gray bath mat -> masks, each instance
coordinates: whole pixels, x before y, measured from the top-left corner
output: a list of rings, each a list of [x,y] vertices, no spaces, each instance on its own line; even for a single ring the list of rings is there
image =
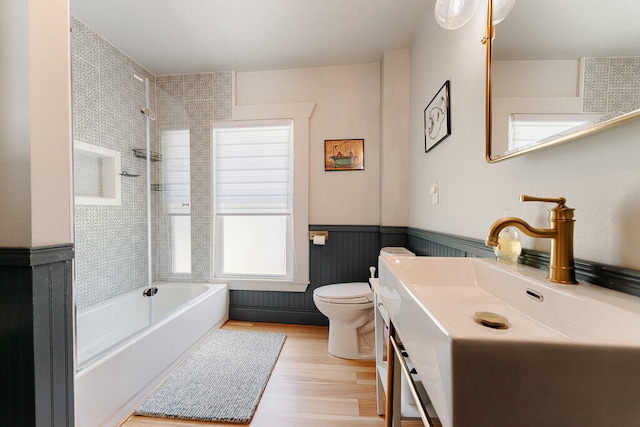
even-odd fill
[[[255,411],[286,338],[285,334],[239,331],[218,329],[143,402],[135,411],[136,415],[204,421],[212,421],[242,423],[249,423]]]

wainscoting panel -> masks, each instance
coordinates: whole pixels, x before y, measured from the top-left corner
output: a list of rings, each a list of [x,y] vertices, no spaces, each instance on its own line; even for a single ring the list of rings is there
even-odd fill
[[[408,236],[408,245],[410,250],[420,256],[449,257],[463,257],[468,256],[466,252],[437,243],[422,239],[415,236]]]
[[[236,320],[261,321],[320,325],[327,325],[328,321],[316,308],[313,302],[313,290],[319,286],[337,283],[360,281],[368,282],[370,266],[377,266],[377,260],[380,249],[380,226],[311,225],[309,231],[329,231],[329,236],[325,245],[313,245],[310,241],[310,284],[304,293],[296,292],[243,291],[235,290],[230,291],[230,318]],[[406,227],[399,230],[386,229],[390,241],[399,242],[406,238]]]
[[[0,351],[0,393],[3,397],[0,401],[0,418],[2,425],[21,426],[74,426],[73,320],[72,270],[73,248],[72,244],[42,248],[0,248]]]
[[[480,240],[410,228],[407,230],[409,245],[409,249],[421,256],[494,257],[493,248],[486,245]],[[640,296],[640,275],[639,271],[588,261],[576,259],[575,264],[577,278],[596,285],[637,296]],[[519,259],[519,263],[548,271],[549,259],[549,254],[528,249],[524,249]]]
[[[407,227],[389,226],[380,226],[380,237],[381,241],[380,244],[381,248],[386,247],[403,247],[408,248]]]
[[[420,256],[451,257],[494,257],[493,248],[485,245],[482,241],[475,239],[412,228],[407,228],[408,242],[408,248]]]
[[[481,240],[412,228],[398,227],[324,225],[310,225],[310,231],[329,231],[329,238],[324,246],[310,244],[310,285],[305,293],[290,292],[230,291],[230,318],[238,320],[323,325],[329,324],[327,320],[315,307],[313,300],[313,290],[319,286],[336,283],[369,280],[369,266],[376,266],[380,248],[386,246],[403,246],[420,256],[455,257],[494,257],[493,248],[485,245]],[[640,272],[576,259],[575,265],[578,279],[640,297]],[[518,262],[538,268],[548,270],[548,254],[530,250],[524,250]]]
[[[310,244],[310,277],[311,287],[315,288],[322,285],[347,282],[367,281],[370,276],[369,267],[377,265],[377,259],[380,248],[379,226],[320,226],[321,230],[329,230],[329,238],[324,246]]]

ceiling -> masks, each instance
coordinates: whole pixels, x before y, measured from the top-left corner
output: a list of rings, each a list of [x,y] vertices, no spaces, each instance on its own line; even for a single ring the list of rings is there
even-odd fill
[[[375,62],[381,61],[384,51],[409,47],[427,9],[431,12],[434,0],[107,0],[70,0],[72,14],[102,36],[156,75],[220,71],[248,71],[303,68]]]
[[[432,17],[435,0],[70,0],[72,14],[156,75],[220,71],[249,71],[304,68],[374,62],[380,61],[384,51],[410,47],[425,13]],[[638,56],[640,33],[640,0],[617,0],[613,2],[598,0],[517,0],[511,14],[496,29],[496,59],[565,59],[586,56]]]

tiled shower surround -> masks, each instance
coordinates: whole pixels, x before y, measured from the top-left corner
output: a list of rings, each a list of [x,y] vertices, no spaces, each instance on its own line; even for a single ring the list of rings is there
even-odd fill
[[[134,76],[149,78],[151,91],[151,114],[158,119],[151,122],[151,150],[158,151],[158,132],[177,129],[190,131],[191,166],[192,274],[180,277],[172,276],[164,268],[170,264],[169,222],[164,207],[162,191],[151,191],[152,210],[153,280],[183,280],[206,281],[210,276],[211,198],[210,120],[232,119],[232,72],[224,72],[163,76],[155,76],[72,16],[71,20],[72,34],[71,38],[73,91],[73,138],[77,140],[121,152],[121,170],[139,177],[121,177],[122,201],[120,205],[75,205],[76,274],[75,297],[78,309],[84,308],[146,285],[148,281],[147,242],[147,197],[146,160],[134,156],[132,149],[146,147],[146,119],[139,111],[145,107],[145,84]],[[77,155],[74,164],[76,195],[100,192],[99,169],[85,156]],[[153,162],[151,169],[151,184],[161,184],[163,162]]]
[[[211,226],[212,216],[211,139],[211,120],[228,120],[232,118],[232,74],[228,72],[210,73],[158,76],[156,81],[158,89],[158,132],[177,130],[189,130],[190,135],[191,231],[191,242],[192,272],[190,278],[172,274],[169,270],[171,263],[169,217],[164,210],[162,200],[163,192],[152,192],[152,198],[154,217],[158,227],[154,227],[153,241],[158,242],[154,247],[154,265],[160,278],[171,280],[190,280],[198,282],[207,282],[211,275]]]
[[[626,113],[640,108],[640,57],[605,57],[601,58],[585,58],[583,112],[599,112]]]

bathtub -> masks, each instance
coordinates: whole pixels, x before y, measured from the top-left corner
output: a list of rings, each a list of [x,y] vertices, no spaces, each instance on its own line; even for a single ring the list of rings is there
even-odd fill
[[[84,310],[79,310],[76,317],[77,333],[77,355],[75,387],[75,420],[78,427],[115,426],[127,416],[138,402],[156,386],[209,331],[222,325],[228,318],[228,291],[226,285],[173,283],[154,284],[159,292],[151,298],[153,310],[149,309],[149,297],[143,297],[144,287]],[[146,327],[150,319],[154,322],[150,327]]]

